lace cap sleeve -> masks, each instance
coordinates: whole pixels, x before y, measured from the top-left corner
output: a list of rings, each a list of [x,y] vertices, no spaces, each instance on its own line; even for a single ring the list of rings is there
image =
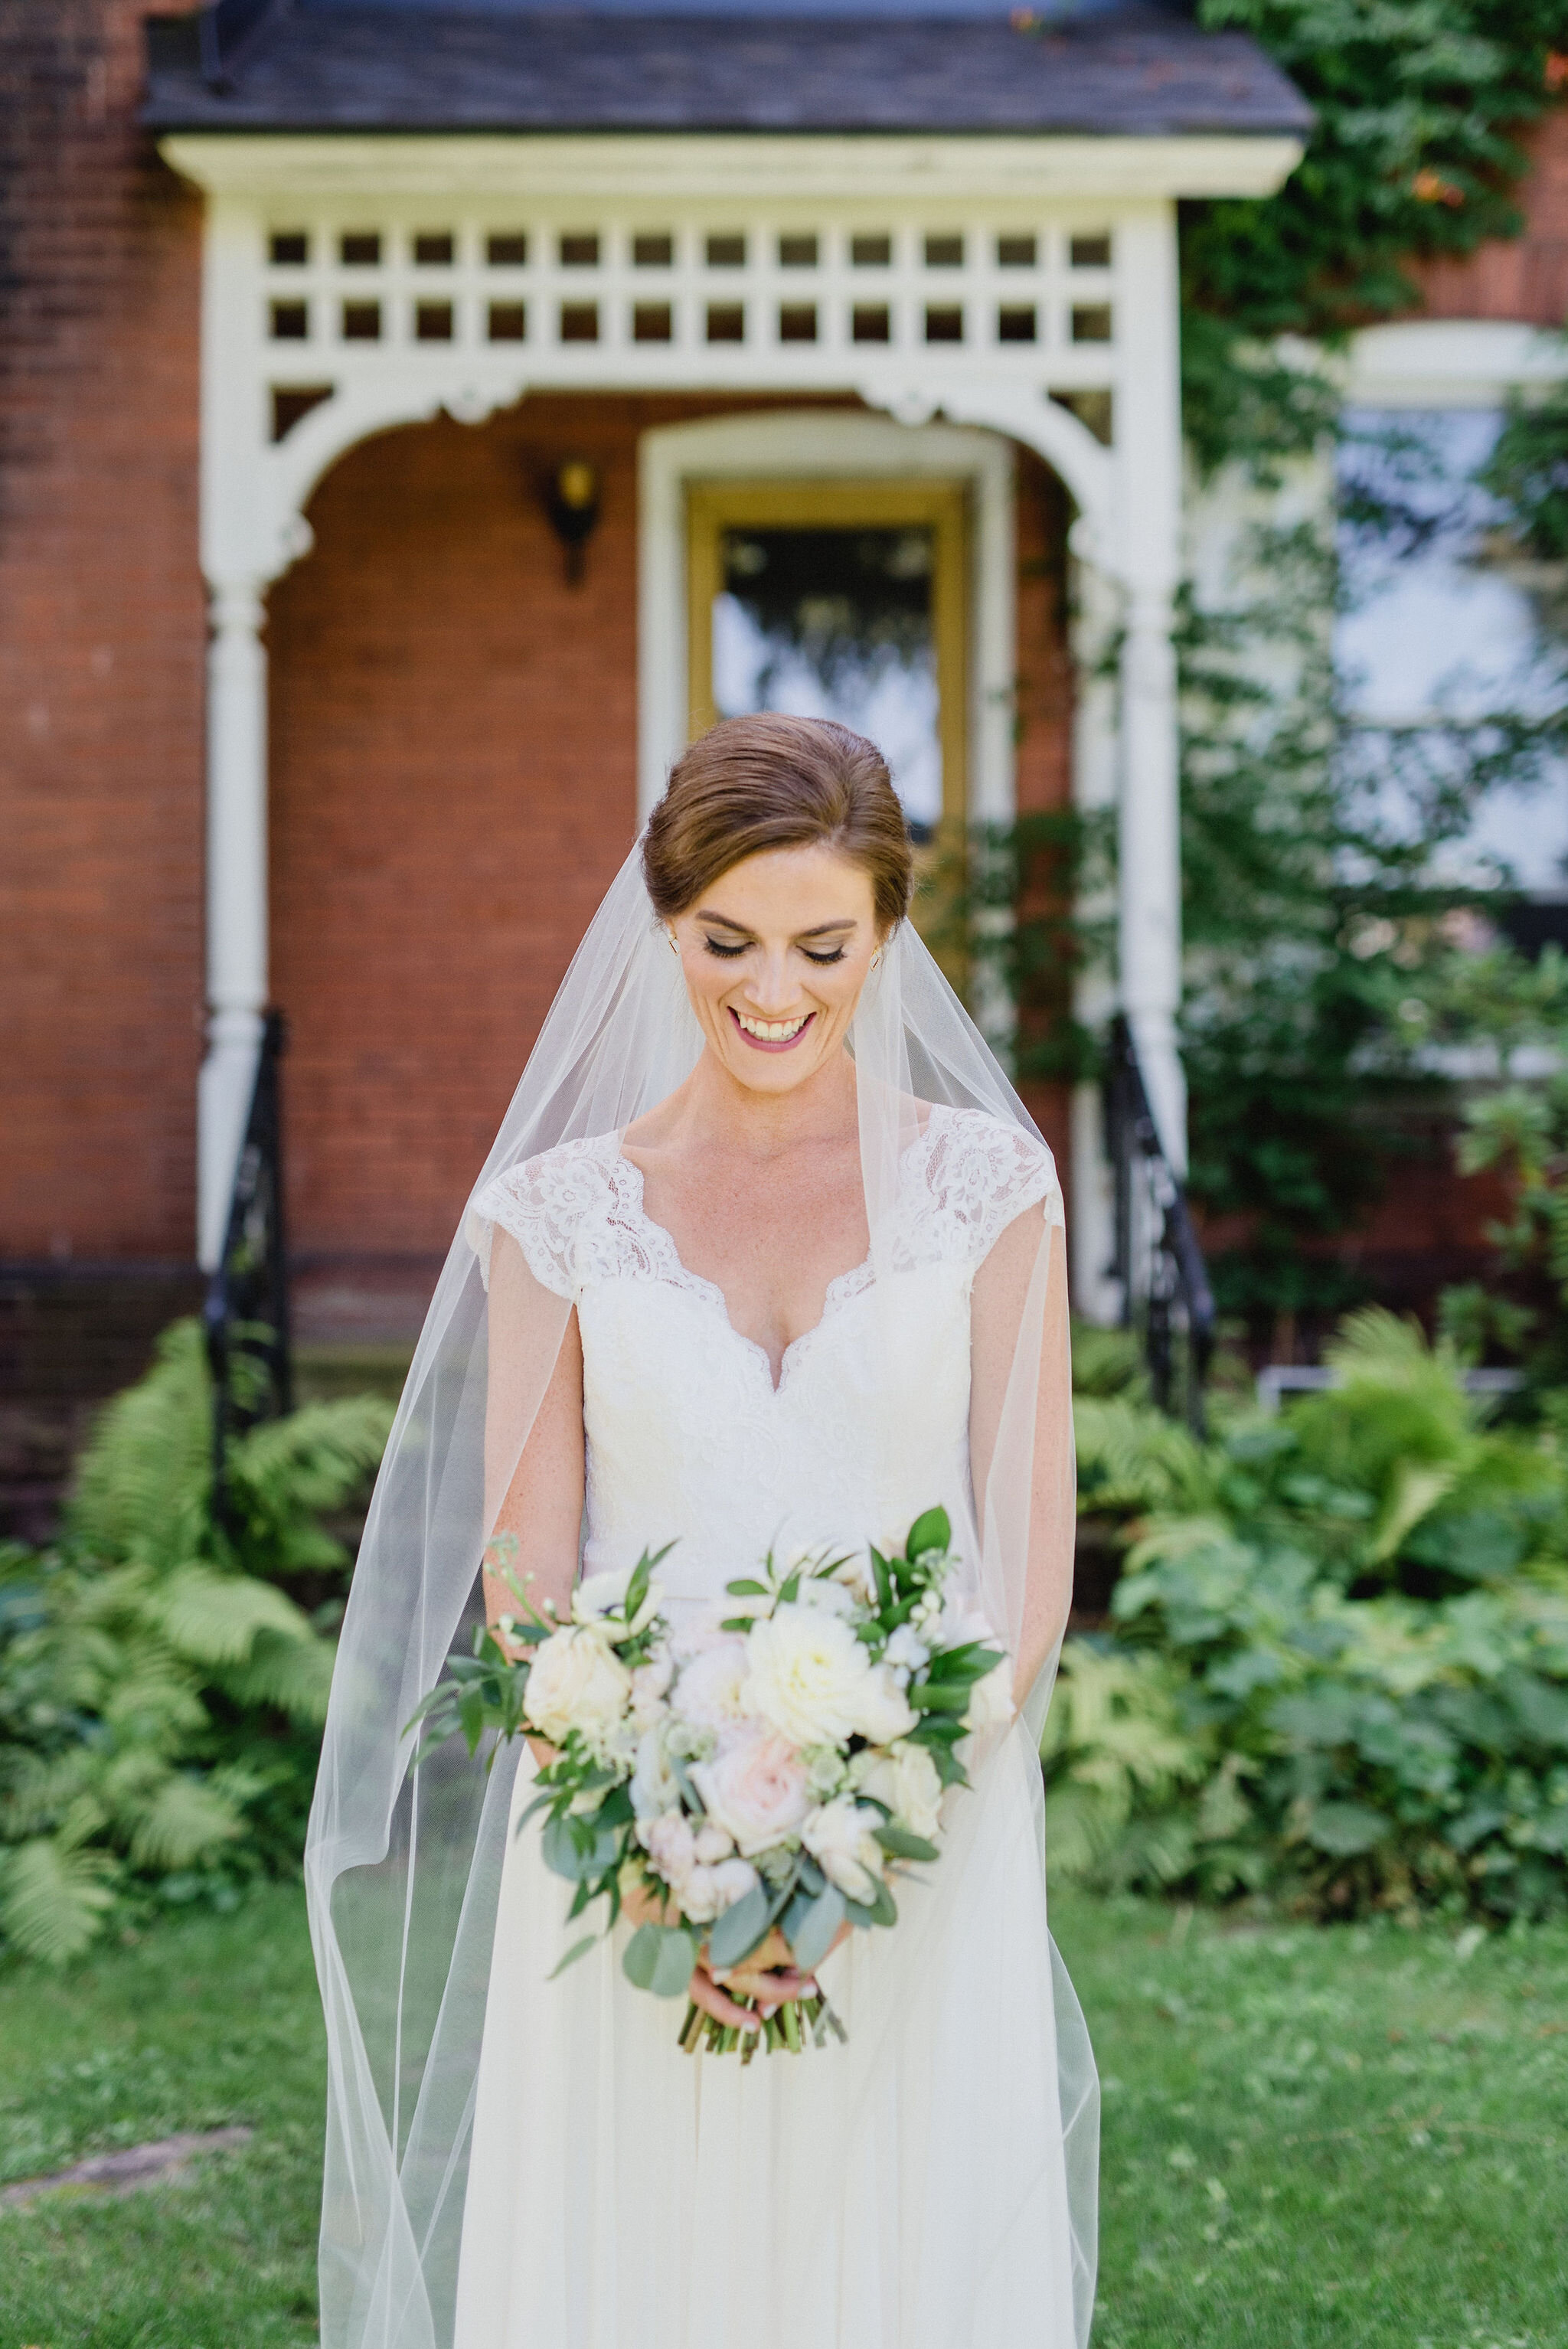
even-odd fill
[[[933,1122],[926,1180],[959,1253],[977,1266],[1009,1224],[1030,1207],[1042,1204],[1047,1226],[1064,1222],[1062,1195],[1052,1153],[1037,1137],[980,1111],[939,1112]]]
[[[484,1185],[475,1196],[464,1220],[464,1236],[477,1258],[488,1288],[494,1230],[498,1225],[516,1239],[535,1278],[553,1293],[575,1301],[581,1285],[579,1243],[586,1222],[603,1212],[609,1189],[601,1141],[570,1143],[505,1170]]]

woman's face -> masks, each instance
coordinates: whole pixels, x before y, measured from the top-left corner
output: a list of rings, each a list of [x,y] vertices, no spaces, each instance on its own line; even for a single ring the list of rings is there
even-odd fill
[[[705,889],[696,905],[672,923],[691,1002],[710,1046],[727,1072],[750,1089],[779,1095],[793,1090],[839,1054],[878,945],[872,883],[864,868],[823,843],[759,853],[737,864]]]

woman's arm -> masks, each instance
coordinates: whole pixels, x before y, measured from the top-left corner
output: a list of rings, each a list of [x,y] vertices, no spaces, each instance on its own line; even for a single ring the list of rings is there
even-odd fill
[[[514,1578],[534,1608],[542,1612],[548,1601],[562,1618],[568,1613],[578,1562],[585,1472],[582,1345],[576,1311],[535,1280],[514,1238],[498,1228],[494,1237],[490,1284],[485,1459],[487,1516],[491,1525],[491,1545],[485,1555],[484,1590],[488,1621],[518,1610],[518,1600],[505,1575]]]
[[[1004,1230],[975,1273],[972,1301],[971,1466],[977,1516],[984,1534],[988,1507],[1004,1513],[997,1532],[1008,1549],[1025,1548],[1022,1618],[1017,1633],[1014,1696],[1021,1704],[1065,1630],[1071,1598],[1076,1517],[1076,1463],[1074,1458],[1065,1231],[1037,1205],[1014,1219]],[[1029,1451],[1028,1490],[989,1489],[1000,1444],[1004,1480]],[[1009,1556],[1008,1577],[1021,1569]]]

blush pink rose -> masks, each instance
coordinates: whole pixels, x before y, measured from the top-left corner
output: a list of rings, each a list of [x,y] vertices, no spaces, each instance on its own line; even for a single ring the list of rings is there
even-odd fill
[[[761,1723],[747,1723],[724,1732],[717,1753],[708,1762],[694,1764],[690,1773],[711,1820],[729,1833],[740,1856],[748,1858],[799,1832],[811,1805],[807,1772],[795,1747]]]

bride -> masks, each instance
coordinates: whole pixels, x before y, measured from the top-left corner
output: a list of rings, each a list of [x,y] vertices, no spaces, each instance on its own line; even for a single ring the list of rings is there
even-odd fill
[[[1082,2349],[1092,2301],[1097,2101],[1083,2024],[1047,1929],[1037,1738],[1070,1592],[1074,1508],[1062,1209],[1050,1154],[908,923],[912,852],[885,764],[872,744],[834,723],[767,715],[726,721],[689,750],[584,940],[546,1022],[438,1288],[371,1507],[341,1645],[306,1866],[331,2058],[321,2293],[325,2349]],[[946,1795],[943,1858],[924,1884],[901,1883],[895,1929],[845,1934],[818,1968],[849,2041],[745,2065],[677,2046],[681,2010],[632,1987],[619,1965],[634,1915],[562,1976],[567,1892],[522,1825],[539,1754],[507,1745],[483,1769],[454,1741],[412,1768],[407,1723],[478,1617],[513,1606],[500,1567],[565,1613],[573,1579],[674,1543],[660,1572],[673,1617],[709,1604],[769,1550],[901,1543],[912,1518],[938,1502],[950,1513],[968,1591],[1014,1659],[1013,1723],[971,1743],[970,1787]],[[698,1961],[689,1996],[727,2023],[811,1986],[778,1935],[727,1976]]]

